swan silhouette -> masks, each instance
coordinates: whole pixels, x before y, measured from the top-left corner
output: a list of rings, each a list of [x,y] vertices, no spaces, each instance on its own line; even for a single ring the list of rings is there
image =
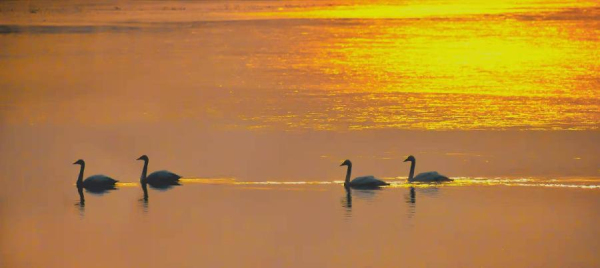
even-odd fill
[[[346,178],[344,184],[345,187],[360,188],[377,188],[381,186],[389,185],[390,184],[371,176],[365,176],[357,177],[351,181],[350,180],[352,168],[352,163],[350,160],[346,160],[339,166],[347,166],[347,171]]]
[[[453,180],[449,178],[434,171],[421,173],[416,176],[413,177],[415,169],[416,164],[416,160],[414,156],[410,155],[404,162],[406,162],[410,161],[411,163],[410,174],[409,172],[408,182],[436,182],[453,181]]]
[[[93,175],[83,180],[84,171],[85,167],[85,161],[81,159],[72,164],[77,164],[81,166],[79,175],[76,184],[77,188],[81,189],[84,188],[90,192],[95,193],[102,193],[108,190],[112,190],[116,189],[115,185],[118,181],[107,176],[103,175]]]
[[[154,188],[161,189],[165,189],[169,188],[174,185],[180,185],[179,180],[181,176],[166,170],[162,170],[154,172],[147,176],[147,170],[149,159],[146,155],[143,155],[136,160],[144,160],[144,164],[140,180],[140,182],[144,190],[146,184],[147,184]]]

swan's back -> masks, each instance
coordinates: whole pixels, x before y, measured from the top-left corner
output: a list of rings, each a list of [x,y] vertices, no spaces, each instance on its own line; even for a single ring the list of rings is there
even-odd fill
[[[147,176],[146,181],[149,184],[170,184],[177,183],[181,176],[166,170],[162,170],[154,172]]]
[[[109,187],[114,186],[117,181],[105,175],[94,175],[87,178],[83,181],[83,187]]]
[[[358,177],[354,179],[350,182],[350,186],[357,187],[374,187],[387,185],[389,184],[372,176],[361,176],[363,177]]]
[[[449,178],[434,171],[430,171],[432,172],[427,172],[421,173],[417,175],[411,180],[409,181],[429,182],[436,182],[449,181],[453,181],[453,180]]]

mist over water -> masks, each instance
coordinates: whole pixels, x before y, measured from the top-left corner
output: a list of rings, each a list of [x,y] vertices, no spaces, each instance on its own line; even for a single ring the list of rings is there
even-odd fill
[[[600,178],[599,28],[599,4],[585,1],[496,1],[488,3],[434,1],[393,3],[386,1],[285,1],[148,1],[144,3],[47,1],[0,2],[0,226],[0,267],[168,267],[317,267],[474,266],[497,267],[598,267]],[[181,185],[161,190],[149,188],[146,201],[139,181],[142,164],[134,159],[145,153],[150,157],[149,172],[166,169],[183,176]],[[116,190],[97,194],[74,187],[79,169],[71,164],[78,159],[86,160],[85,177],[101,173],[119,180]],[[338,166],[346,158],[354,163],[353,176],[373,175],[392,184],[379,190],[344,190],[345,169]],[[405,183],[411,166],[403,161],[410,154],[417,158],[416,173],[435,170],[456,180],[450,184],[434,185]]]

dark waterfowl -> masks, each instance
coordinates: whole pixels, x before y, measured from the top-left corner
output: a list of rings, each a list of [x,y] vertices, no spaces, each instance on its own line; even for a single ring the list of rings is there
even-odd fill
[[[179,180],[181,176],[166,170],[162,170],[154,172],[147,176],[147,170],[149,162],[149,158],[145,155],[143,155],[136,160],[144,160],[144,164],[140,180],[141,185],[147,184],[154,188],[161,189],[166,189],[174,185],[180,185]]]
[[[389,185],[389,183],[383,181],[378,179],[373,176],[365,176],[357,177],[351,181],[350,180],[352,169],[352,164],[350,160],[346,160],[339,166],[347,166],[347,171],[346,178],[344,184],[345,187],[360,188],[377,188],[381,186]]]
[[[409,161],[411,162],[411,166],[410,171],[408,178],[408,182],[442,182],[453,181],[453,180],[449,178],[434,171],[421,173],[414,177],[414,173],[416,164],[416,160],[414,156],[410,155],[404,162],[408,162]]]
[[[105,175],[93,175],[83,180],[84,171],[85,167],[85,162],[81,159],[72,164],[78,164],[81,166],[79,175],[76,184],[78,188],[84,188],[90,192],[97,193],[101,193],[105,191],[110,190],[116,189],[115,185],[118,181],[109,177]]]

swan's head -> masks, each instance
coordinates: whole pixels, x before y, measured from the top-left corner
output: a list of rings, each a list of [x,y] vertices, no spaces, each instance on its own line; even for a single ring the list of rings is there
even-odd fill
[[[346,160],[339,166],[351,166],[352,164],[350,160]]]
[[[140,156],[137,160],[142,160],[147,161],[150,159],[145,155]]]
[[[78,160],[77,161],[72,164],[75,164],[84,165],[85,164],[84,160],[80,159]]]
[[[415,161],[415,157],[411,155],[408,157],[406,157],[408,158],[404,160],[404,162],[408,162],[409,161],[414,162]]]

